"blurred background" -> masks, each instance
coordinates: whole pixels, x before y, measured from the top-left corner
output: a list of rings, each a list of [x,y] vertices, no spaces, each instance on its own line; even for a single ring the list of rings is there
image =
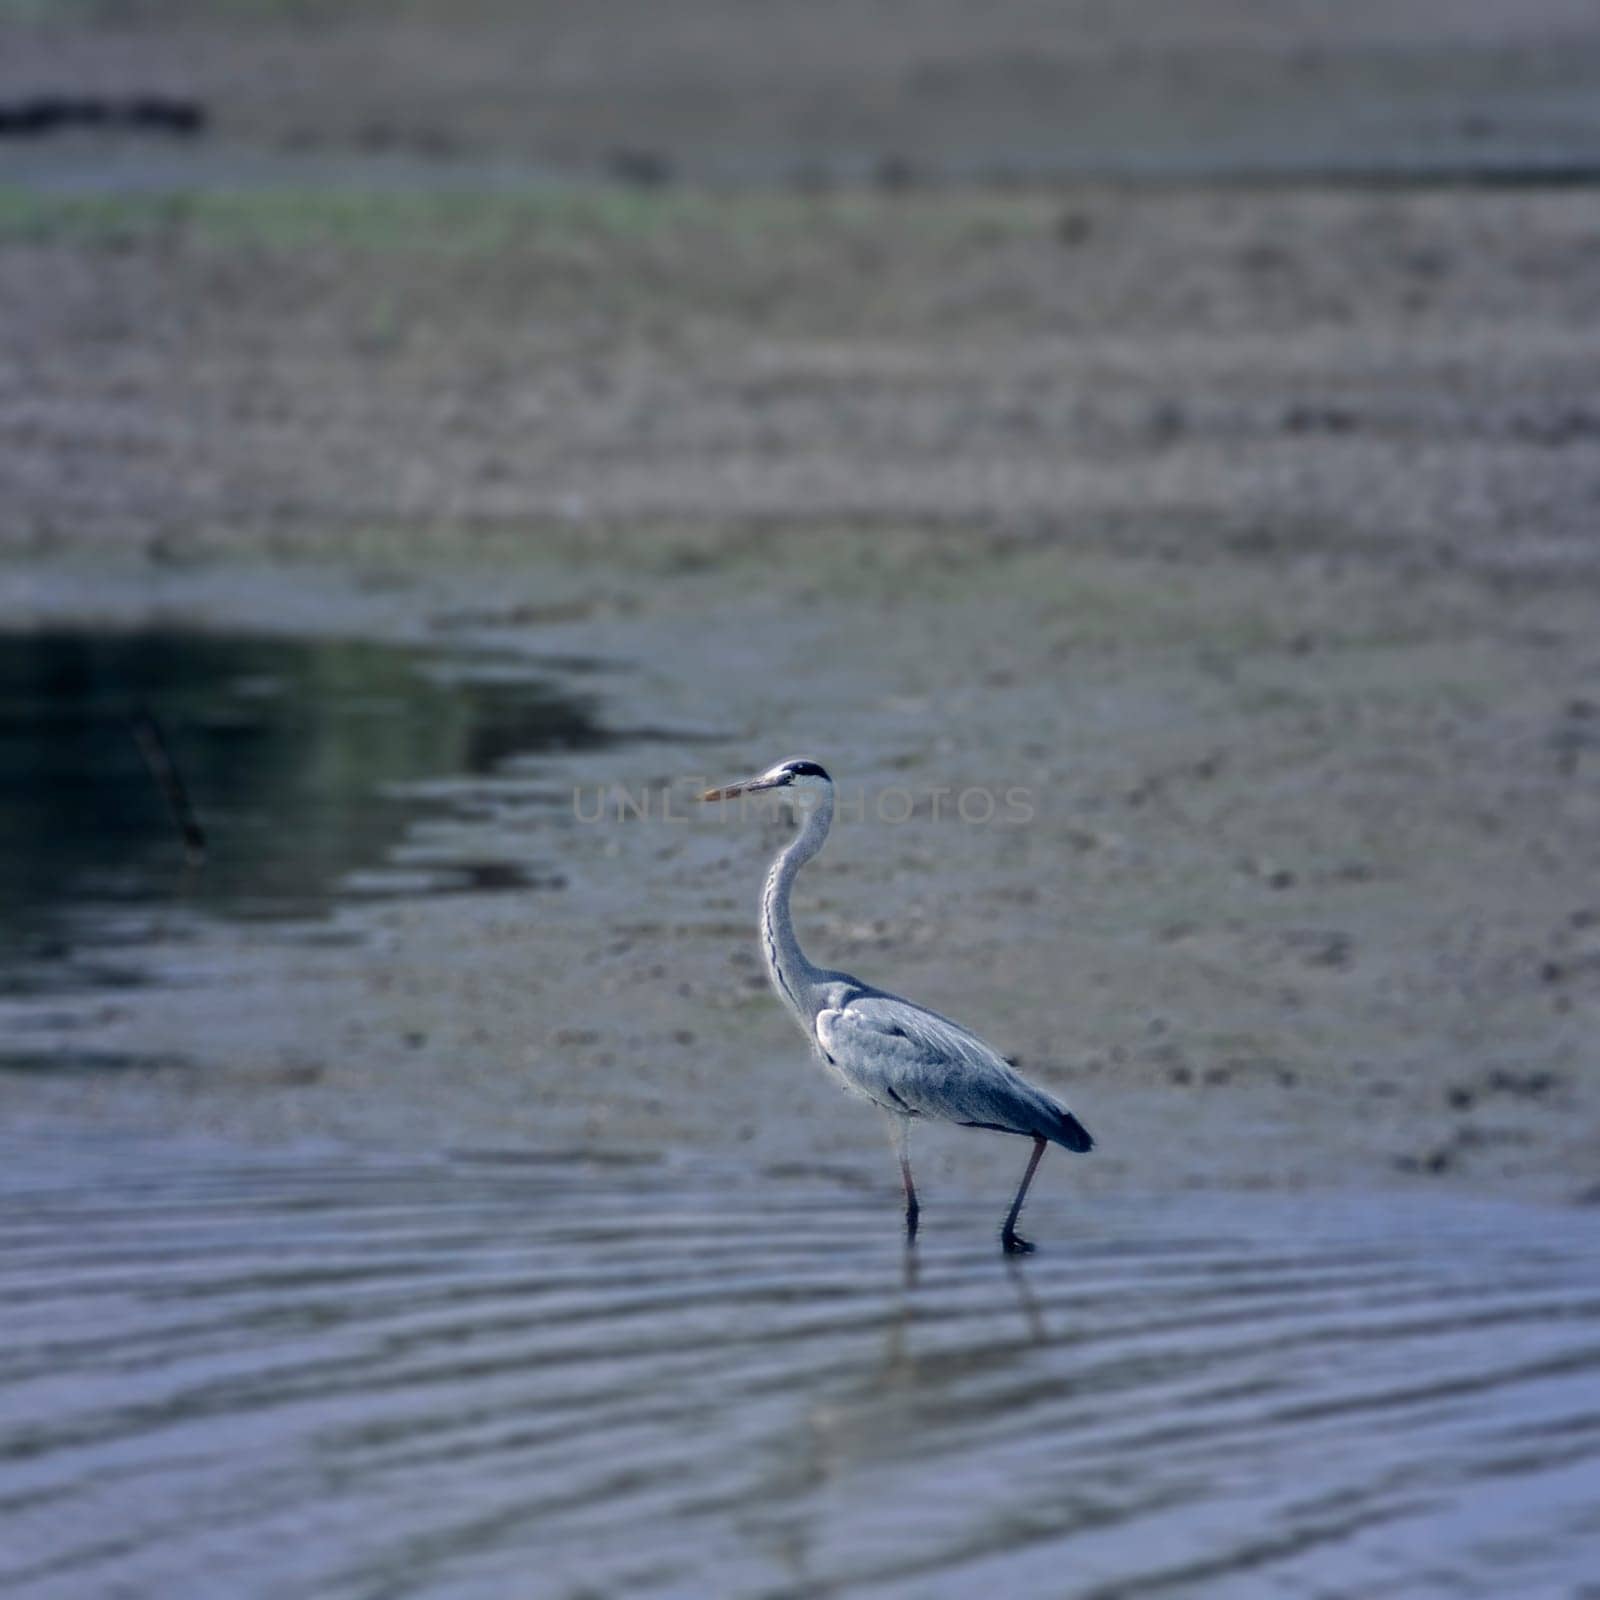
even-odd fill
[[[8,1596],[1579,1595],[1600,1565],[1600,1319],[1593,1207],[1600,1202],[1600,550],[1600,19],[1583,3],[839,3],[0,0],[0,1254],[0,1586]],[[836,1095],[765,988],[753,922],[775,822],[689,811],[689,792],[802,753],[830,767],[847,803],[796,904],[809,953],[961,1018],[1073,1105],[1099,1148],[1045,1161],[1027,1212],[1040,1254],[1008,1268],[992,1235],[1024,1154],[1000,1136],[929,1129],[916,1150],[925,1212],[916,1256],[901,1248],[897,1173],[877,1115]],[[1016,791],[1027,806],[956,811],[953,794]]]

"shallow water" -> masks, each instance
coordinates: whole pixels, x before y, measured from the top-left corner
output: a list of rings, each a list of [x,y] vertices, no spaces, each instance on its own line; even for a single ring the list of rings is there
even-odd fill
[[[0,637],[0,876],[8,911],[0,937],[0,991],[103,987],[138,977],[118,953],[181,932],[183,917],[312,918],[339,902],[381,894],[559,887],[556,867],[530,859],[452,854],[392,859],[419,820],[453,809],[438,792],[438,779],[496,775],[512,758],[601,747],[642,733],[605,727],[580,681],[589,664],[451,654],[339,639],[301,639],[157,629],[101,634],[62,630]],[[189,861],[172,803],[143,755],[136,731],[143,718],[154,718],[206,840],[203,866]]]
[[[92,1145],[46,1151],[15,1142],[0,1153],[0,1591],[17,1600],[113,1595],[542,1596],[1353,1594],[1530,1596],[1571,1592],[1600,1569],[1600,1258],[1591,1215],[1436,1202],[1417,1207],[1266,1197],[1038,1204],[1029,1214],[1042,1254],[1009,1266],[992,1246],[989,1213],[947,1206],[930,1213],[913,1274],[895,1237],[895,1198],[811,1180],[595,1160],[402,1159]]]

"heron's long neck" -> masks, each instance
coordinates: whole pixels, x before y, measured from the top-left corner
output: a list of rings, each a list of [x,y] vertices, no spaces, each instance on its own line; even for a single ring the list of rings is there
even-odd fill
[[[764,885],[761,907],[761,921],[764,951],[771,976],[782,997],[808,1026],[814,1010],[811,1000],[813,988],[824,975],[802,952],[795,933],[790,905],[791,890],[799,869],[820,850],[830,828],[834,804],[829,794],[807,813],[801,830],[775,860]]]

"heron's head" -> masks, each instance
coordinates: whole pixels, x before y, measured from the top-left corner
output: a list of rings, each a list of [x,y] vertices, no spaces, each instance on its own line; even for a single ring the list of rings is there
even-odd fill
[[[730,799],[742,794],[772,791],[782,798],[803,806],[814,806],[826,795],[831,795],[833,786],[830,776],[819,763],[804,757],[782,762],[755,777],[708,790],[700,796],[703,801]]]

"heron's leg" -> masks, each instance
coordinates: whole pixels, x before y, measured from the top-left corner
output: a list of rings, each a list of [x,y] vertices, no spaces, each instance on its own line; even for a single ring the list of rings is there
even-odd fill
[[[1001,1237],[1003,1248],[1007,1254],[1031,1253],[1033,1245],[1016,1234],[1015,1227],[1027,1192],[1048,1142],[1044,1138],[1036,1136],[1032,1153],[1003,1227]]]
[[[909,1118],[893,1113],[885,1113],[889,1116],[891,1136],[900,1166],[905,1198],[906,1237],[908,1244],[914,1242],[918,1227],[919,1207],[913,1180],[909,1156]]]

